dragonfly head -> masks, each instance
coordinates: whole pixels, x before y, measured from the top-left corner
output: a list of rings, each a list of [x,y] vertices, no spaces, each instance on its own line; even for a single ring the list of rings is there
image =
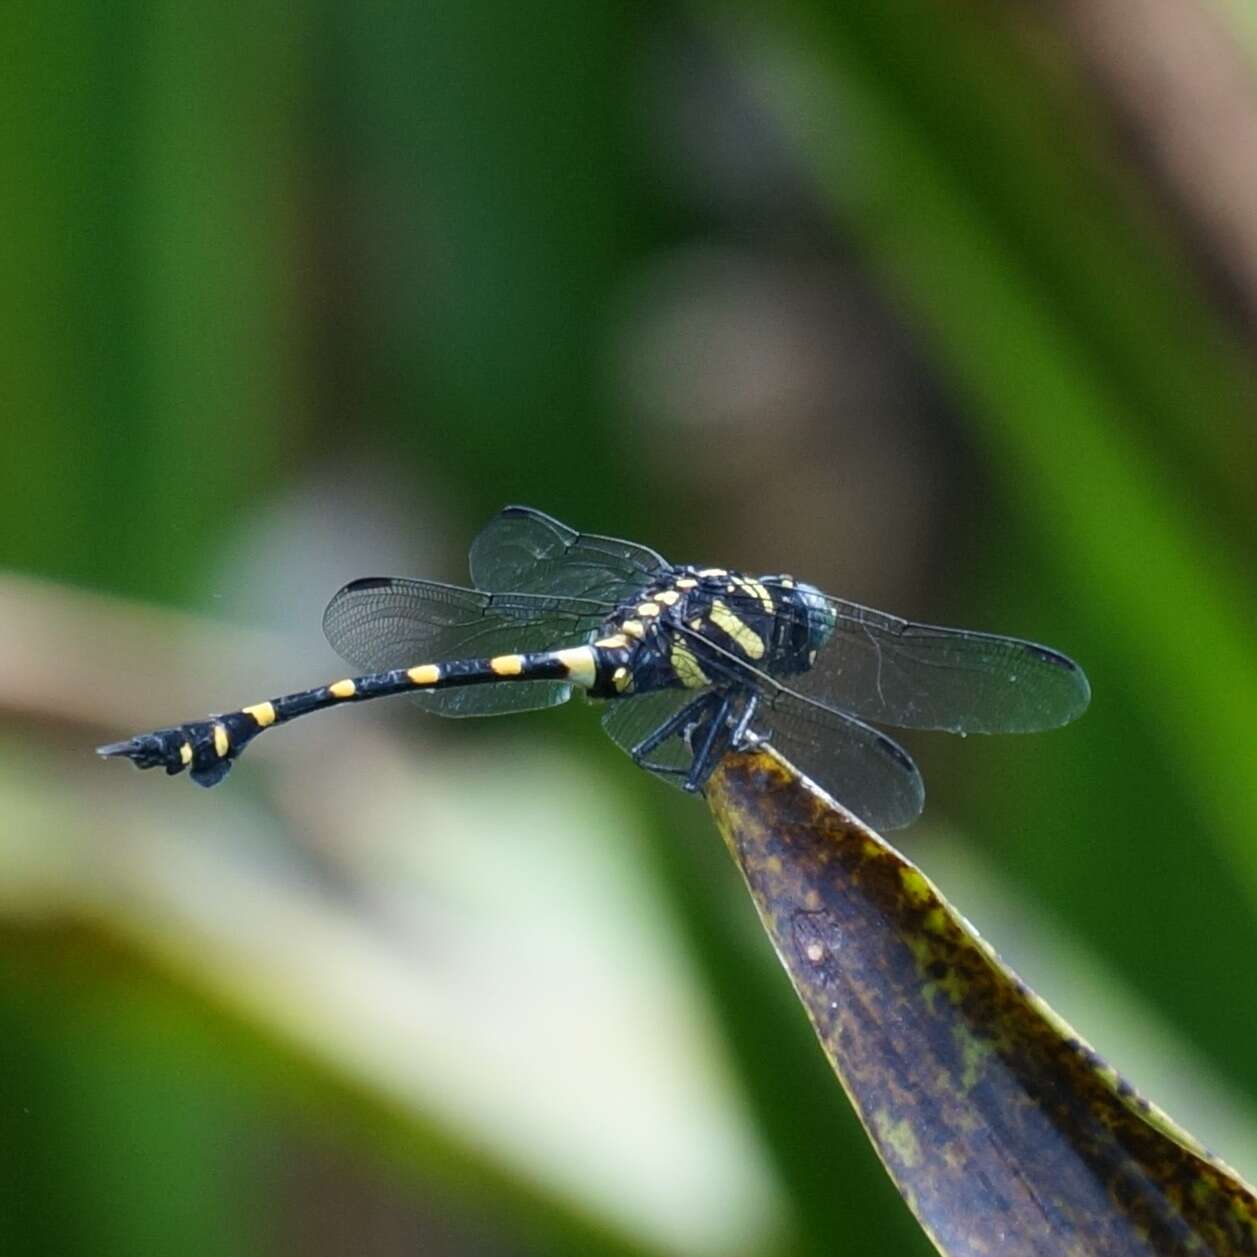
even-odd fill
[[[815,586],[800,582],[796,584],[795,593],[806,617],[806,651],[809,664],[832,637],[836,624],[836,614],[826,598]]]

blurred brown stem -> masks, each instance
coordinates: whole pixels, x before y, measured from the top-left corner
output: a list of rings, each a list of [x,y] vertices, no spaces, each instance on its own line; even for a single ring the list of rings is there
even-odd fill
[[[1239,311],[1248,337],[1257,336],[1257,103],[1257,76],[1237,34],[1216,6],[1195,0],[1057,0],[1056,8],[1067,35],[1110,102],[1131,144],[1132,153],[1186,226],[1186,234]]]

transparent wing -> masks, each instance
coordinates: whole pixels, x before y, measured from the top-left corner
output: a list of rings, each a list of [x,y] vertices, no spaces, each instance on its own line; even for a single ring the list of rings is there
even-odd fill
[[[324,614],[323,628],[330,645],[353,666],[367,673],[451,659],[490,657],[499,654],[553,649],[583,643],[602,621],[605,612],[600,605],[571,599],[537,597],[524,594],[492,594],[433,582],[400,578],[366,578],[350,582],[333,597]],[[508,682],[412,696],[423,709],[447,716],[487,715],[536,709],[560,704],[570,696],[571,686],[560,682]]]
[[[924,784],[910,756],[890,738],[842,712],[829,710],[783,690],[759,690],[760,703],[751,722],[751,730],[769,743],[797,768],[876,829],[887,830],[907,825],[919,815],[924,801]],[[604,730],[628,753],[696,698],[694,690],[669,689],[611,701],[603,717]],[[648,753],[649,763],[663,770],[655,775],[676,786],[682,785],[693,761],[691,749],[679,731]]]
[[[508,506],[492,518],[472,543],[469,558],[472,581],[479,590],[512,591],[548,596],[589,598],[604,604],[608,610],[648,584],[655,574],[670,567],[662,557],[649,548],[625,541],[589,534],[581,534],[541,512],[526,507]]]
[[[795,766],[876,829],[885,830],[906,826],[922,812],[925,787],[914,761],[895,741],[854,717],[799,694],[682,624],[676,628],[701,655],[701,665],[719,688],[734,688],[757,695],[758,702],[749,727]],[[604,729],[627,752],[697,696],[695,690],[667,690],[613,700],[603,718]],[[664,767],[688,770],[693,756],[679,732],[651,752],[649,760]],[[669,774],[663,777],[679,785],[683,779]]]
[[[853,717],[784,691],[766,697],[768,705],[758,708],[750,726],[792,764],[877,831],[889,830],[908,825],[920,814],[924,803],[924,784],[917,767],[906,751],[890,738]]]
[[[603,730],[627,753],[631,753],[643,741],[695,699],[695,690],[666,689],[610,700],[602,717]],[[680,787],[689,771],[693,757],[689,746],[680,735],[669,738],[647,755],[648,762],[670,771],[655,773],[660,779]]]
[[[913,623],[857,604],[825,596],[836,617],[835,631],[809,671],[786,678],[791,689],[869,721],[900,727],[967,733],[1027,732],[1056,727],[1077,718],[1089,704],[1090,688],[1083,670],[1068,657],[1046,647],[1015,638]],[[785,592],[775,581],[763,582],[776,592]]]

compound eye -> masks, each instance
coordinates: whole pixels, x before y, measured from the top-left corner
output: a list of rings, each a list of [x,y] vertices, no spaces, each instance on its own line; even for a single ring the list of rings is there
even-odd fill
[[[801,583],[797,587],[801,602],[807,608],[808,640],[808,649],[810,654],[814,655],[830,640],[836,625],[836,613],[820,590],[813,586]]]

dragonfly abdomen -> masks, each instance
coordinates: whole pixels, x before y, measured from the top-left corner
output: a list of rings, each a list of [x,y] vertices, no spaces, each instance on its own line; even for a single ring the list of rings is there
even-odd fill
[[[500,655],[488,658],[434,662],[351,678],[261,702],[225,714],[161,730],[97,748],[101,756],[127,758],[141,768],[163,767],[170,776],[188,770],[196,783],[209,787],[222,780],[245,747],[265,729],[329,707],[407,693],[415,693],[508,682],[566,681],[592,690],[604,679],[611,683],[618,665],[615,652],[582,646],[552,651]]]

